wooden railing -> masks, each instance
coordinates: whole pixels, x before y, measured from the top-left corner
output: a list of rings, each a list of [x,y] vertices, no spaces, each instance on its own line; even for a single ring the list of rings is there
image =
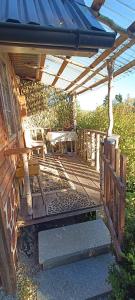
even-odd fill
[[[83,129],[78,131],[77,153],[81,158],[89,163],[93,167],[98,171],[100,171],[100,190],[101,200],[103,204],[106,217],[111,236],[116,254],[119,261],[122,257],[122,246],[124,234],[125,220],[125,205],[126,183],[126,178],[125,180],[126,172],[126,158],[120,152],[118,148],[118,140],[114,138],[110,139],[106,137],[106,133],[93,130]]]
[[[125,220],[125,205],[126,183],[126,178],[125,180],[126,172],[126,157],[121,154],[119,149],[116,149],[114,145],[109,141],[106,138],[101,146],[100,173],[100,182],[101,200],[103,201],[104,209],[106,214],[107,220],[113,243],[118,259],[120,260],[122,256],[122,246],[124,234]]]
[[[84,160],[88,162],[93,167],[98,171],[100,170],[100,145],[101,141],[103,141],[106,136],[106,134],[105,132],[88,129],[80,129],[77,131],[78,135],[77,150],[77,154]]]

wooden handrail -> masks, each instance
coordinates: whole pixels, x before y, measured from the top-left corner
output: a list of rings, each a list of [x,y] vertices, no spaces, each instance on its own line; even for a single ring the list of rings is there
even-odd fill
[[[29,154],[31,152],[31,148],[8,148],[10,149],[6,149],[4,152],[4,153],[6,156],[15,155],[27,153]]]

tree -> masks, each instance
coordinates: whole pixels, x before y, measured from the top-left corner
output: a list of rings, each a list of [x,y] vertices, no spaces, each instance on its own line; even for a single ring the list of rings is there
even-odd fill
[[[108,104],[108,95],[106,95],[103,101],[103,106],[107,106]]]
[[[123,102],[123,98],[121,94],[120,93],[115,95],[115,100],[116,104],[119,104]]]

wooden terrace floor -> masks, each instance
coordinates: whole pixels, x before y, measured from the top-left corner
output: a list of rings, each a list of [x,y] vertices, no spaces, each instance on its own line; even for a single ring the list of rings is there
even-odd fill
[[[42,197],[37,178],[31,178],[32,202],[33,213],[31,218],[28,216],[27,211],[26,198],[22,197],[20,206],[20,213],[18,221],[19,226],[25,226],[31,224],[41,223],[47,221],[75,215],[83,213],[92,211],[101,206],[100,199],[100,193],[99,174],[93,169],[78,158],[76,157],[70,157],[66,155],[62,156],[47,156],[43,162],[42,158],[39,162],[40,164],[40,177],[42,184],[43,197]]]

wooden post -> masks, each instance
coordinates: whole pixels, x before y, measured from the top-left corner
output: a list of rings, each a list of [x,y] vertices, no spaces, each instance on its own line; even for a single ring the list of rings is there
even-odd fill
[[[95,133],[93,132],[91,132],[91,166],[95,166]]]
[[[126,194],[125,196],[126,192],[126,157],[122,155],[120,155],[120,177],[123,185],[123,189],[120,194],[120,200],[119,198],[120,203],[119,218],[119,241],[122,246],[122,244],[124,235],[125,223],[125,202]]]
[[[16,277],[15,270],[11,256],[11,255],[8,244],[7,245],[6,233],[3,224],[3,222],[1,208],[0,209],[0,274],[3,288],[5,289],[6,293],[10,294],[14,294],[16,290]],[[1,198],[0,200],[1,202]]]
[[[76,95],[75,93],[72,97],[72,107],[73,121],[73,126],[74,130],[76,130],[77,124],[77,111],[76,104],[77,98],[76,100]]]
[[[28,214],[31,215],[32,215],[32,198],[30,185],[29,170],[28,162],[27,153],[23,153],[25,154],[22,154],[23,161],[24,171],[24,181],[25,193],[27,201],[28,210]]]
[[[96,169],[99,173],[100,165],[100,134],[96,134]]]
[[[107,61],[107,65],[108,77],[108,113],[109,121],[108,136],[111,136],[112,135],[113,125],[113,113],[112,98],[112,85],[113,79],[114,65],[114,61],[110,59],[110,60]]]

